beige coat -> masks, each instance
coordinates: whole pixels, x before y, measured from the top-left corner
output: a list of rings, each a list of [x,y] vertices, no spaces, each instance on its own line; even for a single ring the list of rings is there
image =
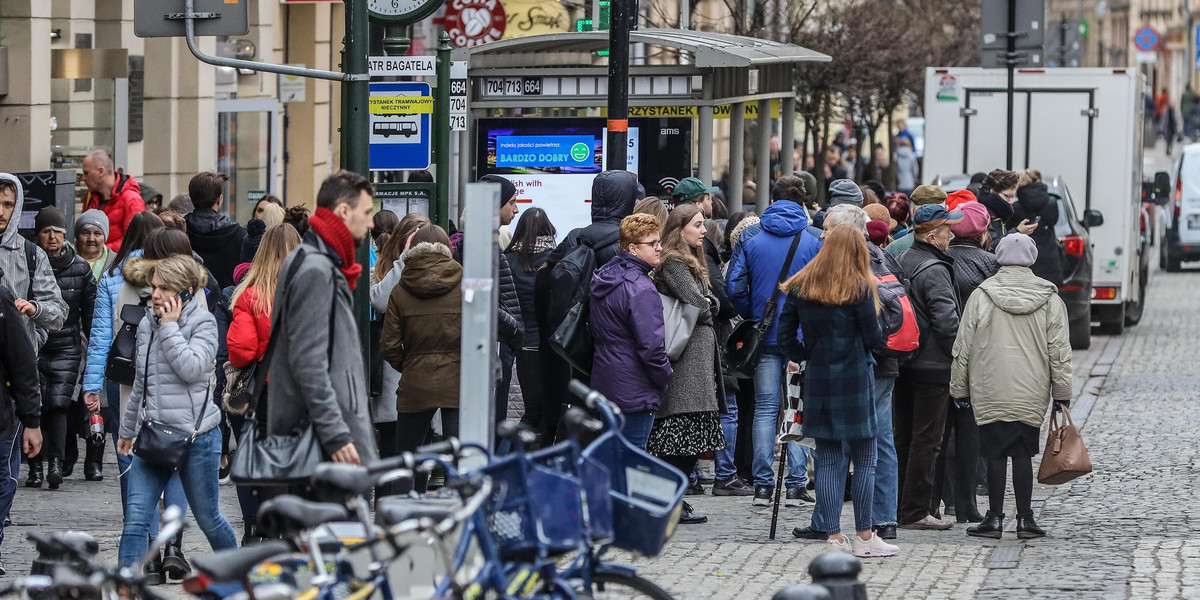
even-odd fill
[[[1005,266],[994,276],[984,281],[966,303],[954,348],[950,392],[953,397],[970,397],[976,420],[979,425],[1000,421],[1017,421],[1039,428],[1051,400],[1071,400],[1072,353],[1069,340],[1067,310],[1054,285],[1036,276],[1026,267]]]

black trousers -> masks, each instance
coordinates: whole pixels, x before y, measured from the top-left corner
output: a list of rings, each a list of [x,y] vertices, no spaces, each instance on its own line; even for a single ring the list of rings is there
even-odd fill
[[[414,451],[420,446],[432,440],[432,419],[439,409],[411,413],[399,413],[395,426],[395,446],[397,453]],[[442,417],[442,432],[447,437],[457,437],[459,428],[459,409],[440,409]],[[413,489],[422,494],[427,491],[428,474],[417,473],[413,482],[398,481],[393,489],[399,494],[406,494]]]
[[[36,458],[45,459],[65,459],[66,451],[69,421],[72,411],[68,408],[48,408],[44,407],[42,411],[41,426],[43,434],[43,449]]]
[[[893,412],[896,448],[898,460],[898,523],[903,524],[919,521],[930,514],[929,508],[934,497],[934,478],[937,459],[941,446],[950,401],[948,384],[939,384],[914,381],[902,375],[897,381],[893,398]]]
[[[931,513],[938,513],[940,499],[946,499],[948,504],[955,506],[955,515],[964,517],[978,512],[975,493],[979,455],[979,430],[971,408],[958,408],[950,404],[942,442],[943,451],[939,454],[935,472],[934,493],[930,508]]]
[[[515,358],[514,352],[506,346],[501,344],[499,353],[500,379],[496,387],[494,402],[495,402],[495,420],[497,424],[507,419],[510,389]]]
[[[516,369],[524,403],[525,412],[520,421],[540,433],[544,433],[548,426],[546,421],[551,418],[558,419],[558,412],[551,414],[546,411],[547,400],[546,387],[543,377],[542,366],[543,362],[538,349],[522,349],[516,353]]]

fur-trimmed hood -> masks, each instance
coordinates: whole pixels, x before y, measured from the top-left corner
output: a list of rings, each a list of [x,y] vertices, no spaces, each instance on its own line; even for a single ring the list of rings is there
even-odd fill
[[[399,284],[416,297],[421,298],[432,298],[445,295],[459,286],[462,278],[462,267],[453,258],[449,247],[439,243],[422,242],[414,246],[400,256],[404,263],[404,268]]]

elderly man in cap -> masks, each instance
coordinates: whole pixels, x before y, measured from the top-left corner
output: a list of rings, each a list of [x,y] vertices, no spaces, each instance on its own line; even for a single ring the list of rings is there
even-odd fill
[[[917,208],[927,205],[944,205],[948,195],[943,189],[935,185],[921,185],[916,188],[909,198],[912,204]],[[910,229],[909,234],[898,238],[887,247],[886,251],[894,256],[898,256],[911,247],[916,238]]]
[[[934,491],[934,473],[948,412],[951,352],[957,333],[961,308],[956,291],[952,257],[946,251],[952,236],[950,226],[962,220],[964,215],[949,212],[940,204],[925,204],[915,212],[912,247],[899,256],[899,261],[909,284],[909,294],[920,330],[920,347],[909,361],[900,367],[894,394],[895,436],[899,467],[899,496],[898,522],[901,529],[949,529],[953,524],[929,514]]]
[[[73,235],[76,252],[82,258],[88,262],[95,280],[99,281],[105,269],[109,267],[116,253],[106,246],[106,242],[109,232],[109,221],[107,215],[99,209],[92,209],[85,212],[75,219]]]

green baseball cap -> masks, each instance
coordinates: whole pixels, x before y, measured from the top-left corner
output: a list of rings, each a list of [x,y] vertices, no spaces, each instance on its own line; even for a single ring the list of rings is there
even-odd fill
[[[686,201],[691,200],[703,194],[716,192],[720,188],[707,186],[700,180],[694,177],[687,177],[679,182],[673,190],[672,197],[677,201]]]

